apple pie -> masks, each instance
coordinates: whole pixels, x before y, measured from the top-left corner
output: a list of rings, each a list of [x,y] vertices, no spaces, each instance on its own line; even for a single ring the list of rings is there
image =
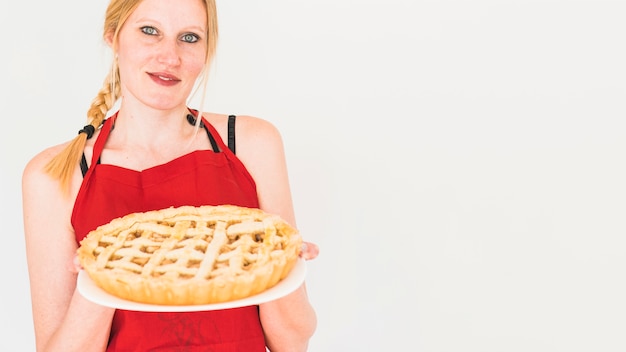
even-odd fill
[[[302,241],[298,231],[279,217],[256,209],[228,205],[195,207],[191,206],[176,207],[140,213],[133,213],[116,219],[90,232],[81,242],[78,251],[78,257],[83,268],[94,283],[103,290],[117,297],[136,302],[163,305],[195,305],[225,302],[245,298],[262,292],[272,287],[287,276],[296,263]]]

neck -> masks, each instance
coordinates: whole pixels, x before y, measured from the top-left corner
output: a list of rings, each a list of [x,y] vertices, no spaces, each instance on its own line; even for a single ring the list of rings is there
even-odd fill
[[[153,149],[155,150],[175,146],[188,145],[196,132],[192,125],[188,122],[187,115],[190,113],[186,106],[184,110],[179,109],[168,111],[143,110],[143,111],[125,109],[121,108],[118,113],[115,122],[115,132],[111,133],[110,142],[122,146],[126,146],[139,149]]]

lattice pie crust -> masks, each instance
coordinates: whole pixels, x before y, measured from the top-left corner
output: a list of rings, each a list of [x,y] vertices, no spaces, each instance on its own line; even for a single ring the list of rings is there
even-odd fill
[[[78,255],[81,264],[95,284],[112,295],[135,302],[165,305],[194,305],[224,302],[243,298],[260,293],[274,286],[289,273],[297,261],[301,243],[301,238],[297,231],[279,217],[260,210],[229,205],[196,207],[186,206],[132,214],[115,219],[91,232],[81,242]]]

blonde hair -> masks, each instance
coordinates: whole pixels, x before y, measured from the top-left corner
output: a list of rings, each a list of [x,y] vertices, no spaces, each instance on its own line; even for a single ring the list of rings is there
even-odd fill
[[[119,33],[125,22],[142,0],[111,0],[106,11],[104,26],[104,37],[111,36],[112,40],[113,58],[111,70],[105,79],[102,87],[92,102],[87,114],[87,123],[86,127],[91,126],[96,130],[100,127],[109,111],[114,105],[120,96],[120,77],[117,65],[116,44]],[[46,173],[59,180],[63,192],[68,193],[73,173],[79,162],[87,140],[90,136],[81,132],[57,155],[46,165]],[[207,21],[206,46],[206,59],[203,72],[198,83],[204,86],[202,100],[203,101],[207,83],[209,67],[216,52],[218,32],[216,4],[214,0],[202,0],[206,9]],[[199,117],[202,113],[201,107],[198,112]],[[197,122],[201,122],[198,117]]]

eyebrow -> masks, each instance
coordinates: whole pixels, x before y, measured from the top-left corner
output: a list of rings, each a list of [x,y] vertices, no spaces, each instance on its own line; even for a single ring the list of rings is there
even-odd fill
[[[198,31],[202,33],[206,33],[207,29],[204,28],[196,25],[192,25],[194,26],[186,27],[182,32],[193,30],[194,30]],[[160,26],[161,24],[160,22],[150,18],[139,18],[135,21],[138,23],[147,22],[156,24]]]
[[[198,26],[194,26],[190,28],[193,29],[194,29],[202,33],[206,33],[207,31],[206,29]]]

